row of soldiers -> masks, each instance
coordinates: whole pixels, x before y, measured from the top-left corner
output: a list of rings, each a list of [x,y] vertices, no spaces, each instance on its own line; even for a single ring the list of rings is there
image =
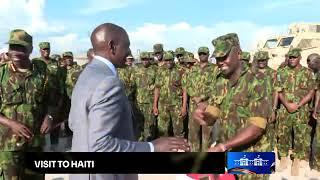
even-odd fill
[[[153,53],[147,52],[140,53],[141,64],[132,67],[132,57],[127,58],[127,67],[119,70],[119,76],[124,82],[126,94],[131,103],[133,111],[137,137],[142,141],[148,141],[160,136],[186,136],[191,145],[192,151],[196,152],[209,150],[214,152],[221,151],[271,151],[276,147],[280,157],[280,170],[286,168],[289,153],[291,149],[294,160],[293,165],[294,174],[298,172],[300,160],[309,160],[312,127],[308,123],[310,116],[317,120],[320,95],[318,91],[319,81],[320,59],[319,55],[313,54],[308,57],[308,63],[313,72],[309,69],[300,65],[301,50],[294,48],[289,51],[285,62],[276,72],[267,66],[269,57],[267,52],[261,51],[254,54],[252,65],[247,61],[249,55],[242,52],[237,34],[231,33],[215,38],[212,43],[215,48],[213,56],[218,64],[209,63],[209,47],[202,47],[198,48],[199,62],[195,62],[194,57],[186,52],[183,48],[178,48],[175,52],[165,51],[162,44],[155,44]],[[43,179],[43,176],[23,169],[24,151],[42,151],[44,135],[59,126],[67,117],[71,93],[77,78],[85,66],[81,67],[73,63],[73,56],[71,52],[63,53],[62,58],[57,61],[50,58],[50,43],[44,42],[39,44],[41,57],[32,60],[28,59],[33,49],[31,36],[23,30],[17,29],[11,32],[8,43],[9,49],[7,59],[1,60],[0,73],[1,86],[0,133],[0,162],[2,178],[9,179]],[[319,153],[315,153],[315,168],[320,168],[320,158]],[[261,178],[266,179],[268,176],[241,176],[240,179]],[[319,133],[316,133],[315,140],[320,141]],[[89,60],[94,54],[88,50]],[[175,56],[179,62],[174,62]],[[319,132],[319,127],[314,129]]]
[[[138,128],[137,135],[141,141],[147,141],[160,136],[183,136],[187,138],[191,146],[191,150],[195,152],[204,151],[211,147],[213,151],[217,150],[248,151],[272,151],[276,150],[279,156],[280,163],[277,169],[281,171],[285,170],[289,163],[289,157],[293,158],[292,169],[292,175],[298,175],[302,159],[308,163],[312,153],[313,168],[320,170],[320,153],[315,153],[315,149],[320,146],[320,132],[316,125],[317,111],[319,104],[319,93],[315,94],[319,85],[319,78],[318,74],[320,62],[320,56],[312,53],[307,59],[309,67],[304,67],[300,64],[301,56],[301,49],[293,48],[286,54],[286,58],[278,69],[274,70],[268,66],[269,54],[264,51],[259,51],[254,54],[252,63],[250,63],[250,53],[241,51],[239,41],[236,34],[231,33],[217,38],[211,41],[215,48],[213,55],[218,64],[209,63],[209,47],[202,47],[198,48],[199,62],[195,62],[193,57],[181,47],[174,51],[164,51],[162,44],[155,44],[152,52],[141,52],[140,57],[141,63],[133,67],[133,56],[127,58],[127,67],[119,70],[119,76],[123,81],[127,95],[134,111],[135,121]],[[254,131],[257,136],[241,146],[228,147],[227,142],[238,136],[239,129],[248,128],[252,125],[258,126],[264,132]],[[202,108],[208,119],[214,119],[214,123],[199,123],[192,113]],[[311,149],[313,137],[319,143]],[[260,178],[267,179],[267,176],[255,177],[253,179]],[[173,59],[177,59],[176,64]]]
[[[35,173],[24,169],[24,152],[33,151],[39,152],[43,151],[45,147],[54,148],[46,150],[52,151],[56,149],[60,135],[71,138],[72,132],[68,129],[68,125],[67,121],[70,107],[70,101],[72,90],[81,71],[85,68],[86,64],[82,66],[77,65],[73,60],[73,53],[69,51],[63,53],[61,58],[59,55],[50,56],[51,47],[49,42],[40,42],[39,46],[41,57],[30,60],[30,55],[33,49],[33,38],[25,31],[21,29],[16,29],[10,32],[9,40],[7,43],[9,47],[7,52],[0,55],[0,140],[0,179],[12,180],[15,179],[44,179],[44,175]],[[45,136],[50,134],[51,144],[45,144]],[[92,50],[88,50],[88,54],[91,60],[93,56]],[[67,149],[71,147],[71,141],[62,148]]]

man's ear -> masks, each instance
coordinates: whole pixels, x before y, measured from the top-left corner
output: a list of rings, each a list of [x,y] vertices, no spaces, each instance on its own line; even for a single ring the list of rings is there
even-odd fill
[[[116,46],[114,41],[112,40],[111,39],[108,43],[108,50],[109,48],[111,52],[114,56],[116,53]]]
[[[30,54],[31,54],[33,50],[33,46],[32,46],[28,48],[27,49],[27,53]]]
[[[241,56],[242,50],[241,51],[240,47],[234,47],[236,48],[237,58],[237,59],[241,60]]]

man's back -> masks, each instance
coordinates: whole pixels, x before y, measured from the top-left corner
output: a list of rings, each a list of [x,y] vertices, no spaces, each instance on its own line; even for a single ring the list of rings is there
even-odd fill
[[[116,75],[101,61],[94,59],[83,71],[78,80],[72,95],[72,103],[69,117],[70,127],[74,134],[73,133],[72,151],[78,151],[95,152],[100,151],[104,152],[135,151],[150,151],[147,143],[138,143],[131,146],[130,143],[125,141],[126,140],[134,141],[133,126],[131,116],[131,109],[129,105],[120,81]]]

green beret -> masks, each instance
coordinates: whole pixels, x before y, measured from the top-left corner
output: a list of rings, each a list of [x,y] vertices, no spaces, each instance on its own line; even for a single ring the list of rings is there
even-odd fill
[[[50,43],[48,42],[40,42],[39,44],[39,48],[42,49],[49,49],[50,47]]]
[[[290,58],[290,56],[293,57],[300,57],[301,55],[301,53],[302,49],[298,48],[294,48],[290,49],[288,53],[287,53]]]
[[[155,53],[163,52],[163,44],[155,44],[153,47],[154,54]]]
[[[213,51],[213,56],[217,58],[218,57],[223,57],[227,55],[231,50],[233,46],[238,46],[240,45],[238,37],[236,33],[231,33],[224,35],[217,38],[213,40],[212,39],[212,43],[215,48],[214,53]]]
[[[15,29],[10,32],[9,42],[8,40],[7,44],[12,45],[21,45],[28,48],[32,47],[33,39],[32,41],[32,36],[30,35],[25,31],[21,29]]]
[[[201,53],[209,54],[209,48],[207,47],[200,47],[198,50],[198,54]]]
[[[184,55],[185,53],[185,49],[182,47],[180,47],[175,50],[175,55]]]
[[[65,56],[69,57],[73,57],[73,53],[69,51],[65,52],[61,55],[64,57],[67,57]]]
[[[254,59],[257,60],[268,60],[269,59],[269,55],[267,51],[259,51],[254,54]]]
[[[244,50],[241,54],[241,59],[245,61],[250,61],[250,59],[251,57],[249,52],[244,52]]]
[[[174,59],[173,53],[171,52],[166,51],[165,53],[164,51],[163,60],[166,61],[173,61]]]

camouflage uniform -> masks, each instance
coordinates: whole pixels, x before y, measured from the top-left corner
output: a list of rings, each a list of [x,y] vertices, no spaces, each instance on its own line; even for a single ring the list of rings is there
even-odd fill
[[[155,87],[159,88],[160,92],[159,101],[163,106],[159,106],[159,113],[157,126],[159,134],[159,136],[171,136],[173,131],[173,136],[184,136],[183,122],[183,118],[179,116],[182,106],[182,90],[181,83],[182,75],[176,67],[174,67],[171,69],[166,68],[157,75],[155,82]],[[164,54],[164,61],[173,61],[174,56],[170,53],[166,52]]]
[[[241,54],[241,60],[245,63],[243,64],[250,67],[251,65],[250,61],[251,57],[249,52],[244,52],[244,50]]]
[[[69,98],[71,99],[72,92],[75,85],[79,76],[83,69],[78,65],[75,62],[73,65],[69,66],[67,66],[67,71],[65,85],[66,83],[66,92]],[[63,52],[63,57],[68,56],[73,57],[73,56],[72,52],[65,52],[64,54]]]
[[[132,81],[135,91],[136,91],[135,96],[137,111],[136,117],[138,124],[138,129],[141,133],[138,140],[148,140],[152,139],[154,135],[155,125],[155,119],[152,112],[153,108],[154,86],[156,75],[156,70],[150,66],[146,68],[139,64],[138,67],[134,69],[133,74],[135,75],[131,76],[131,83]],[[142,52],[140,55],[140,59],[150,59],[150,54],[146,52]]]
[[[64,93],[64,88],[63,73],[57,62],[53,59],[49,58],[50,59],[46,60],[41,57],[38,58],[35,58],[31,61],[36,62],[38,63],[36,64],[42,64],[46,65],[42,67],[43,71],[47,71],[47,77],[46,82],[47,86],[45,87],[49,88],[45,91],[49,93],[46,96],[46,101],[48,101],[51,106],[52,107],[48,107],[48,112],[49,114],[55,116],[57,119],[60,113],[59,101],[62,96]],[[48,42],[43,42],[39,43],[39,48],[42,49],[49,48],[50,50],[50,43]],[[43,63],[40,62],[45,62]]]
[[[319,107],[317,110],[317,121],[315,129],[315,133],[314,137],[315,145],[313,148],[314,154],[314,164],[313,168],[318,171],[320,171],[320,124]],[[320,73],[319,71],[316,75],[316,81],[317,91],[319,91],[320,89]]]
[[[131,79],[134,79],[130,76],[133,76],[134,69],[135,68],[131,66],[127,66],[124,68],[119,68],[118,71],[119,78],[121,79],[124,85],[125,91],[126,96],[128,97],[129,101],[133,102],[134,100],[134,90],[133,85]]]
[[[274,85],[276,78],[276,71],[271,68],[267,66],[264,70],[263,72],[257,70],[253,72],[255,76],[257,81],[257,85],[265,88],[265,91],[262,92],[267,94],[263,95],[265,98],[260,101],[267,108],[266,112],[267,116],[267,119],[270,119],[272,114]],[[269,151],[273,151],[276,144],[276,131],[275,122],[274,122],[267,124],[266,131],[266,136],[261,139],[260,141],[265,141],[263,150]],[[253,63],[256,67],[258,59],[259,60],[266,60],[266,62],[269,58],[268,52],[264,51],[259,51],[254,54],[254,63]]]
[[[43,109],[47,106],[45,99],[46,91],[46,71],[43,71],[43,62],[32,62],[32,68],[23,73],[18,72],[12,63],[10,62],[0,67],[1,85],[0,91],[1,101],[1,107],[0,111],[1,115],[14,121],[18,121],[28,127],[34,135],[32,141],[28,142],[23,138],[18,137],[10,128],[2,125],[0,127],[0,170],[1,172],[0,179],[12,180],[17,179],[44,179],[44,175],[37,174],[26,170],[23,163],[24,156],[24,152],[29,151],[41,151],[44,138],[40,133],[40,128],[42,124],[44,117]],[[27,48],[32,48],[32,37],[24,31],[19,29],[11,31],[8,44],[14,44],[21,45]]]
[[[308,160],[309,152],[311,127],[308,126],[310,108],[308,104],[300,107],[297,111],[293,113],[289,113],[282,103],[277,113],[277,134],[279,139],[277,147],[280,156],[284,157],[288,156],[288,152],[292,147],[292,143],[294,140],[293,156],[298,159],[303,160],[301,159]],[[302,98],[307,95],[309,91],[315,88],[315,83],[310,70],[302,66],[297,69],[290,68],[289,66],[285,66],[282,70],[277,72],[276,90],[283,93],[286,100],[290,102],[299,103]],[[297,57],[300,55],[300,51],[296,49],[291,49],[287,55]],[[294,137],[291,136],[292,130],[294,134]]]
[[[240,77],[236,82],[232,82],[221,73],[217,75],[216,83],[213,89],[213,94],[208,101],[210,105],[206,110],[214,108],[216,113],[215,116],[221,114],[217,117],[220,117],[216,123],[218,122],[220,131],[218,133],[217,143],[222,143],[235,136],[239,129],[246,128],[250,123],[264,129],[267,122],[268,111],[267,104],[270,104],[266,98],[265,86],[259,83],[248,66],[241,64],[242,70]],[[213,40],[212,43],[215,47],[213,55],[217,58],[226,56],[234,46],[240,46],[237,34],[231,33]],[[232,151],[269,151],[269,146],[265,144],[265,137],[263,134],[260,138],[251,143],[244,146],[232,149]],[[238,179],[268,179],[268,175],[238,175]],[[268,102],[266,105],[263,103]]]
[[[187,93],[190,96],[189,117],[192,117],[192,113],[195,109],[197,102],[193,101],[193,98],[199,98],[201,102],[207,100],[211,93],[210,86],[214,86],[215,82],[215,78],[217,74],[218,70],[217,66],[209,63],[203,68],[200,67],[200,64],[193,66],[191,70],[188,74],[188,82],[183,82],[184,86],[186,87]],[[207,148],[211,145],[212,141],[211,130],[212,132],[212,127],[203,127],[201,128],[199,124],[193,120],[189,118],[188,127],[189,131],[188,135],[188,139],[191,145],[191,150],[195,152],[199,152],[203,150],[207,150]],[[209,53],[209,49],[204,47],[200,47],[198,52],[204,52]]]

